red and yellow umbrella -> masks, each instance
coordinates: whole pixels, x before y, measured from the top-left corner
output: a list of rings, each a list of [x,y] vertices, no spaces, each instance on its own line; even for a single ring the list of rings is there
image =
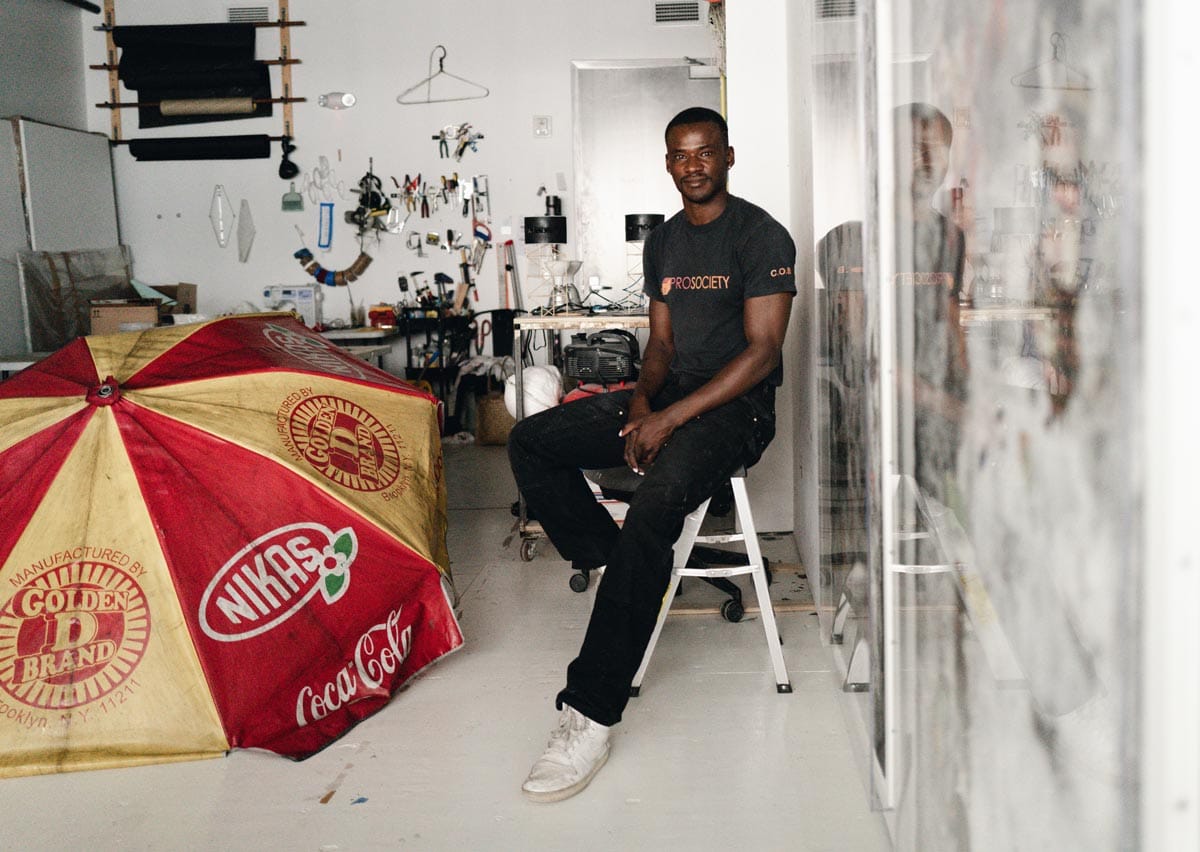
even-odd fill
[[[296,758],[312,754],[379,709],[409,677],[463,643],[449,596],[445,490],[436,399],[338,350],[287,315],[255,315],[137,333],[82,338],[0,385],[0,776],[188,759],[257,746]]]

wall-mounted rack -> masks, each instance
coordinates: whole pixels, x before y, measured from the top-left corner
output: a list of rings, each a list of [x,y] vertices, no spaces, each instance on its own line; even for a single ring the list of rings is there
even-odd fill
[[[278,18],[274,21],[253,22],[247,25],[256,28],[278,28],[280,35],[280,53],[277,59],[257,60],[258,64],[280,67],[281,97],[239,99],[254,104],[282,104],[283,134],[269,138],[276,141],[295,137],[292,104],[306,102],[306,98],[292,96],[291,66],[301,62],[291,56],[290,31],[292,27],[305,26],[307,22],[291,20],[289,16],[289,0],[278,0]],[[103,15],[104,23],[94,29],[106,33],[106,61],[101,64],[90,65],[90,69],[107,71],[108,77],[108,100],[94,106],[110,110],[110,138],[113,144],[124,144],[121,110],[129,108],[142,108],[160,106],[158,101],[121,102],[120,91],[118,47],[114,40],[115,20],[115,0],[104,0]],[[190,112],[194,115],[205,113],[201,110]]]

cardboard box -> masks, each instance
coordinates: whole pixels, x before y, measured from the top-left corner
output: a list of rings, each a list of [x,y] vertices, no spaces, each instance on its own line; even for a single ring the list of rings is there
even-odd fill
[[[180,283],[176,285],[152,285],[153,289],[170,299],[175,301],[174,305],[162,304],[160,314],[190,314],[199,313],[197,306],[197,285],[189,283]]]
[[[156,300],[144,299],[142,300],[107,300],[90,302],[90,334],[112,334],[140,328],[152,327],[158,324],[159,314],[159,304]]]

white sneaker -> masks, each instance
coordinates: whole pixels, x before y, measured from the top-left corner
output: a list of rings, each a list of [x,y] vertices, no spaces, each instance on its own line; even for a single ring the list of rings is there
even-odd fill
[[[564,705],[559,720],[558,727],[552,733],[545,752],[533,766],[522,787],[523,794],[533,801],[550,803],[569,798],[582,790],[607,760],[609,753],[609,739],[610,727],[595,722],[568,705]]]

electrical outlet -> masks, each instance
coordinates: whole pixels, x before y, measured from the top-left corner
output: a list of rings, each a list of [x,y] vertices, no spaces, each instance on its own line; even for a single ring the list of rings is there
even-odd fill
[[[552,120],[550,116],[542,115],[535,115],[533,118],[533,134],[535,138],[550,138],[552,135]]]

